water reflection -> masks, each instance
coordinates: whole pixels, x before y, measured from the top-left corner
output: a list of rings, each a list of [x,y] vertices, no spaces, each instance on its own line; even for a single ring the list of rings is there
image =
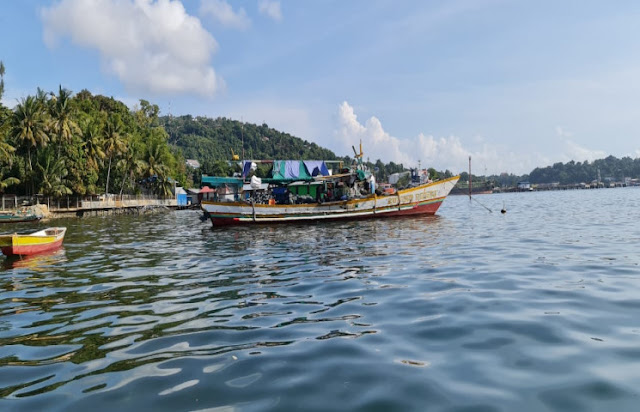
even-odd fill
[[[23,256],[17,255],[5,257],[2,263],[3,269],[28,269],[32,271],[39,272],[47,271],[53,266],[62,264],[67,261],[64,246],[55,250],[45,252],[37,254]]]

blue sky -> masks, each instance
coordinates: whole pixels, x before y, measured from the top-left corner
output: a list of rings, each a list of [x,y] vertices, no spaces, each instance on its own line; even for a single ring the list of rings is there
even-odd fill
[[[141,97],[159,105],[163,113],[229,117],[267,125],[328,147],[340,155],[351,154],[350,146],[362,140],[366,157],[390,161],[461,171],[466,170],[469,154],[478,173],[527,173],[535,167],[572,160],[583,161],[612,156],[640,156],[640,2],[633,1],[543,1],[469,0],[430,1],[344,0],[295,1],[291,0],[64,0],[52,1],[20,0],[0,3],[0,58],[6,66],[4,104],[11,107],[38,87],[55,91],[59,84],[76,92],[85,89],[122,100],[132,108]]]

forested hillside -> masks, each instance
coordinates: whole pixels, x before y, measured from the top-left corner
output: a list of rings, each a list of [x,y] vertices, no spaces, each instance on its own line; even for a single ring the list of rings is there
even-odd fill
[[[556,163],[552,166],[541,168],[536,168],[530,173],[529,177],[530,183],[550,183],[557,182],[561,184],[588,183],[598,178],[598,170],[602,180],[623,181],[624,177],[635,178],[640,178],[640,158],[633,159],[627,156],[621,159],[611,156],[603,159],[599,159],[592,162],[585,161],[581,162],[571,161],[567,163]]]
[[[169,134],[169,142],[179,148],[186,158],[198,160],[202,163],[223,160],[231,160],[232,152],[247,159],[296,159],[307,160],[311,159],[334,160],[338,157],[331,151],[310,142],[270,128],[265,124],[259,126],[251,123],[244,123],[222,117],[215,119],[187,115],[178,117],[166,116],[160,118],[160,123]]]

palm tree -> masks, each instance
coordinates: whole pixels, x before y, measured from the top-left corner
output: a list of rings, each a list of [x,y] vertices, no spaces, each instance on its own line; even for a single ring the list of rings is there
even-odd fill
[[[4,78],[5,69],[4,65],[2,61],[0,61],[0,99],[1,101],[4,91],[4,81],[3,76]]]
[[[113,157],[118,155],[126,150],[126,143],[122,135],[123,125],[119,117],[117,114],[110,116],[104,129],[104,153],[109,159],[105,193],[109,194],[109,183],[111,166]]]
[[[14,177],[9,177],[5,179],[3,179],[4,177],[2,173],[0,173],[0,193],[4,193],[4,191],[7,187],[21,183],[20,182],[20,180]]]
[[[3,162],[4,164],[5,158],[7,164],[11,165],[11,155],[15,150],[15,148],[3,140],[3,128],[1,124],[0,125],[0,159],[2,159],[2,162],[0,162],[0,166]]]
[[[33,171],[31,157],[31,148],[45,147],[49,139],[47,132],[46,118],[43,111],[43,107],[35,97],[30,96],[23,98],[16,108],[11,119],[10,134],[20,145],[28,153],[25,162],[28,177],[31,178]]]
[[[142,173],[147,163],[142,160],[138,159],[137,160],[133,150],[130,150],[125,153],[123,158],[119,160],[118,167],[123,170],[123,178],[120,193],[121,199],[128,178],[132,187],[134,180],[134,175]]]
[[[174,186],[174,182],[168,177],[159,175],[155,182],[155,188],[158,194],[164,198],[172,196],[172,189]]]
[[[165,162],[167,155],[162,145],[155,141],[150,143],[147,149],[146,157],[144,165],[145,171],[145,176],[148,177],[164,175],[166,168]]]
[[[73,111],[70,103],[71,91],[70,91],[59,86],[59,91],[57,96],[52,94],[52,100],[55,102],[50,106],[51,124],[51,128],[56,138],[58,146],[58,157],[60,157],[60,149],[62,145],[70,143],[74,134],[79,133],[80,129],[73,119]]]
[[[47,196],[60,197],[64,195],[72,194],[72,190],[67,187],[66,177],[68,173],[67,168],[66,170],[64,159],[59,157],[53,158],[50,153],[43,153],[42,163],[37,161],[37,166],[41,173],[42,182],[41,183],[39,192]]]
[[[102,148],[103,146],[102,138],[97,122],[88,119],[81,127],[81,137],[87,158],[87,164],[93,169],[97,171],[102,161],[105,157],[105,154]]]

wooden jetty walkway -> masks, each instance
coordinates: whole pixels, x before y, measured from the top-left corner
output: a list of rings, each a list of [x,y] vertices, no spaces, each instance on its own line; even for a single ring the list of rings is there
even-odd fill
[[[132,213],[159,208],[167,208],[174,209],[179,207],[177,199],[173,198],[160,198],[153,196],[142,195],[136,196],[97,196],[50,198],[40,196],[34,197],[24,197],[3,195],[0,202],[0,211],[12,211],[27,207],[37,207],[41,205],[46,212],[47,217],[56,217],[85,216],[124,213]]]

